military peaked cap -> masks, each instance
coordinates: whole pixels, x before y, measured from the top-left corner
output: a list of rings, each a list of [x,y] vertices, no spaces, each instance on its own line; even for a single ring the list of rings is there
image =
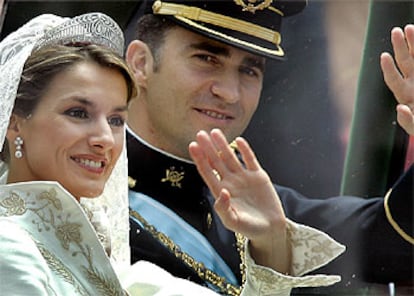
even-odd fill
[[[195,1],[173,0],[157,0],[148,2],[152,5],[147,6],[147,13],[151,13],[164,16],[184,27],[205,36],[248,51],[256,54],[274,59],[283,59],[285,54],[281,46],[281,37],[280,30],[283,17],[296,14],[303,10],[308,0],[201,0]]]

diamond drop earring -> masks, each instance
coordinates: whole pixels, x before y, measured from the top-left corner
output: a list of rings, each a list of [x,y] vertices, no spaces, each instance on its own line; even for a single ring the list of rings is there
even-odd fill
[[[14,154],[17,159],[19,159],[23,157],[22,147],[23,143],[23,139],[19,136],[15,138],[14,144],[16,145],[16,149],[15,154]]]

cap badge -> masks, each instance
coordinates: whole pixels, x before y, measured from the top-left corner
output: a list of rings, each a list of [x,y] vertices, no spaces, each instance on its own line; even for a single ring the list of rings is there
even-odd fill
[[[262,10],[269,7],[271,4],[273,0],[234,0],[235,3],[243,7],[242,11],[248,11],[255,14],[256,10]]]

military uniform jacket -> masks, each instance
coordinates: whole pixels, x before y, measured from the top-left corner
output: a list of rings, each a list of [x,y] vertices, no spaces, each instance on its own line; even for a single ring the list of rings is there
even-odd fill
[[[328,234],[347,247],[346,252],[328,264],[312,273],[341,274],[342,280],[336,287],[349,289],[349,285],[356,287],[361,281],[371,281],[387,283],[391,281],[407,283],[413,279],[413,250],[412,243],[408,242],[392,227],[386,216],[383,197],[366,199],[348,196],[339,196],[326,199],[308,198],[291,189],[275,185],[282,202],[287,217],[295,222],[314,227]],[[236,278],[236,285],[242,282],[243,271],[240,267],[241,260],[237,239],[234,233],[227,231],[213,209],[213,199],[209,190],[201,178],[192,162],[172,156],[149,145],[128,129],[127,140],[128,161],[130,180],[130,193],[140,193],[168,208],[199,232],[213,247],[219,257],[224,260]],[[176,252],[177,248],[168,244],[160,244],[159,237],[132,218],[130,242],[133,262],[142,259],[154,262],[176,275],[200,283],[205,283],[203,276]],[[411,168],[395,185],[390,192],[388,207],[398,225],[409,235],[413,235],[413,200],[414,168]]]
[[[238,293],[226,288],[238,285],[244,281],[245,272],[241,266],[243,256],[237,235],[226,229],[213,209],[214,200],[192,162],[169,155],[151,146],[129,130],[127,137],[128,162],[130,179],[130,205],[139,216],[131,216],[131,229],[130,240],[132,261],[147,260],[156,263],[175,275],[209,286],[225,294],[233,295]],[[376,210],[380,211],[383,206],[382,199],[368,200],[350,197],[338,197],[327,200],[309,199],[290,189],[276,186],[287,215],[290,219],[316,228],[338,237],[338,241],[346,245],[355,244],[360,234],[372,236],[371,231],[376,224]],[[360,264],[348,264],[346,260],[359,261],[361,257],[355,258],[355,250],[348,257],[346,252],[325,266],[325,273],[347,275],[347,271],[354,274],[359,271]],[[218,261],[212,268],[221,271],[211,277],[210,268],[200,263],[195,256],[188,256],[187,250],[192,251],[198,247],[200,253],[213,253],[207,260]],[[316,250],[329,256],[331,251],[328,245],[318,244]],[[174,239],[167,233],[172,225],[182,233],[173,233]],[[315,266],[315,261],[309,260],[307,272],[323,265]],[[394,230],[389,230],[390,238],[402,240]],[[233,274],[228,277],[228,270],[220,270],[221,260]],[[405,251],[412,248],[404,241],[399,243]],[[146,215],[151,212],[158,212],[157,216],[148,218]],[[145,201],[135,208],[134,204],[137,199]],[[350,249],[358,249],[364,242],[359,242]],[[402,255],[406,260],[410,255],[403,251]],[[207,246],[202,239],[206,240],[211,245]],[[189,224],[194,231],[188,231]],[[347,255],[345,261],[340,258]],[[376,246],[377,241],[370,246]],[[389,226],[387,222],[382,224]],[[184,249],[181,243],[186,245]],[[206,274],[210,275],[206,280]]]

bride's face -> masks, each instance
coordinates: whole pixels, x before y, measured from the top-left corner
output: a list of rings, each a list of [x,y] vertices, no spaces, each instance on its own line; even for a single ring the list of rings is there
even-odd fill
[[[45,180],[57,181],[76,197],[95,197],[102,193],[105,184],[122,150],[124,139],[124,125],[127,114],[127,87],[123,76],[115,70],[103,67],[93,63],[81,62],[64,71],[53,78],[32,115],[26,119],[17,117],[15,126],[8,133],[8,140],[12,148],[9,182]],[[16,136],[20,136],[24,142],[22,146],[23,158],[17,159],[13,156],[14,148],[13,143]]]

